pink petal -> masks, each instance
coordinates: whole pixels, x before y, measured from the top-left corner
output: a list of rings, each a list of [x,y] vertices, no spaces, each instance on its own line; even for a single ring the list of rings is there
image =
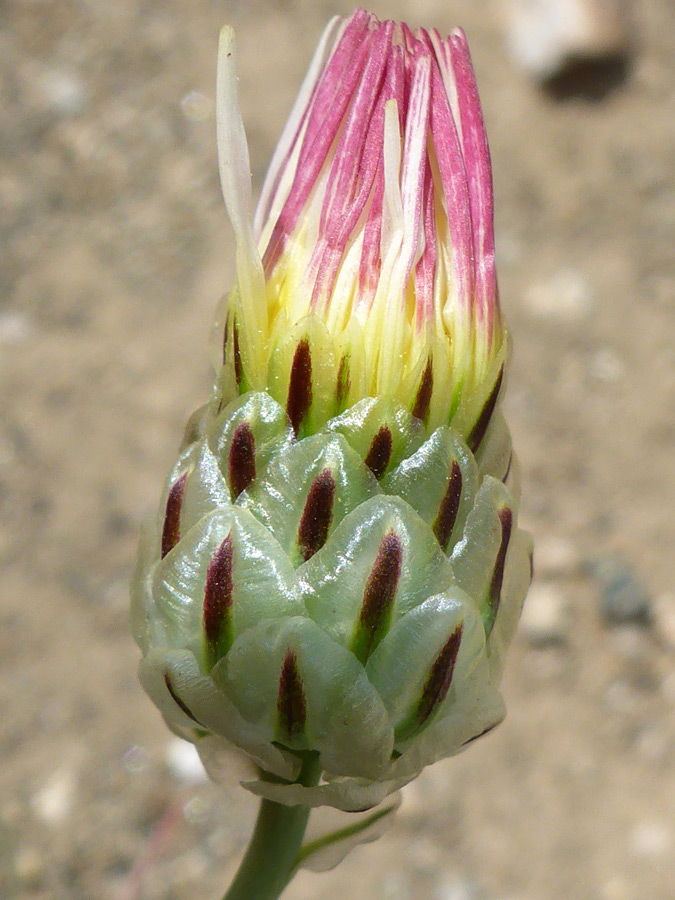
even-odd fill
[[[323,166],[338,131],[359,79],[364,62],[368,56],[372,42],[370,17],[361,9],[352,18],[325,70],[315,92],[297,165],[293,187],[276,223],[263,259],[265,274],[269,276],[301,214]]]
[[[446,43],[457,88],[461,129],[461,138],[470,198],[473,229],[473,248],[475,264],[477,323],[486,323],[490,336],[496,312],[497,292],[495,264],[493,190],[490,155],[480,102],[466,37],[462,29],[455,29]]]

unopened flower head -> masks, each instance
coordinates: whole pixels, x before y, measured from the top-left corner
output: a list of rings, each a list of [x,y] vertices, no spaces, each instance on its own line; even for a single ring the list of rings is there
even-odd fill
[[[510,438],[499,404],[507,345],[495,283],[490,162],[466,37],[457,29],[444,41],[436,32],[415,31],[358,10],[349,20],[334,19],[322,39],[273,159],[254,218],[249,213],[251,193],[248,153],[237,100],[233,35],[228,28],[222,34],[218,83],[218,132],[222,186],[236,238],[236,283],[218,324],[218,369],[213,396],[188,425],[183,450],[167,481],[158,517],[144,536],[133,588],[133,628],[144,655],[140,677],[172,728],[195,743],[212,772],[221,771],[225,747],[241,750],[263,772],[245,785],[254,792],[279,802],[363,809],[378,803],[434,761],[457,751],[498,723],[505,713],[497,685],[531,574],[529,537],[517,528],[518,486]],[[306,754],[319,758],[323,779],[317,786],[294,783]]]
[[[280,402],[304,390],[307,407],[299,398],[296,413],[312,429],[365,396],[391,396],[431,427],[451,422],[467,437],[490,394],[499,392],[506,345],[495,280],[492,182],[488,147],[466,37],[458,28],[443,40],[438,33],[378,20],[359,10],[349,21],[336,19],[325,32],[273,159],[251,229],[248,217],[248,162],[236,103],[231,34],[225,32],[221,54],[220,149],[228,206],[237,231],[239,285],[230,302],[226,355],[236,367],[239,389],[267,389]]]

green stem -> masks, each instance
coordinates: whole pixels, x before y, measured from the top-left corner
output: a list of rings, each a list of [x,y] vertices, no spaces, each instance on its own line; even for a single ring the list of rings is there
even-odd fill
[[[291,878],[300,847],[306,830],[310,809],[304,806],[287,806],[263,798],[249,846],[235,877],[223,900],[277,900]],[[312,786],[318,783],[321,773],[321,766],[318,754],[313,753],[305,759],[296,783],[306,786]]]

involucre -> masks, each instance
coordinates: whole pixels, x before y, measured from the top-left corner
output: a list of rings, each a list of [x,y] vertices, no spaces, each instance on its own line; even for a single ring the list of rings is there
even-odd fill
[[[223,189],[237,240],[237,282],[220,316],[218,369],[212,397],[188,424],[184,447],[166,483],[158,517],[145,531],[133,585],[133,628],[143,654],[140,679],[173,731],[194,742],[210,772],[220,772],[232,747],[254,763],[245,786],[255,794],[284,803],[358,810],[374,806],[436,760],[455,753],[500,722],[505,711],[498,687],[504,660],[531,576],[531,541],[517,526],[518,492],[510,438],[500,407],[508,345],[496,289],[489,154],[468,49],[459,29],[443,41],[437,33],[410,30],[359,11],[348,21],[336,19],[326,31],[272,163],[254,221],[249,217],[250,187],[248,155],[237,101],[232,34],[224,30],[219,77],[219,143]],[[295,783],[306,759],[314,758],[322,775],[318,784]]]

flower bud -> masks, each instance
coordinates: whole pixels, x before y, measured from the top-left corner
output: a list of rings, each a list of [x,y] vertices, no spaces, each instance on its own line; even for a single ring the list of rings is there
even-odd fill
[[[359,9],[350,19],[330,22],[274,156],[253,220],[248,155],[237,99],[232,32],[222,32],[218,85],[218,133],[223,191],[236,236],[236,285],[220,318],[218,365],[213,397],[192,419],[180,457],[168,478],[157,519],[145,532],[133,586],[133,630],[143,653],[140,679],[174,731],[195,742],[211,772],[229,745],[243,752],[259,769],[245,785],[255,794],[285,803],[359,810],[375,805],[436,760],[457,752],[500,722],[505,712],[498,687],[506,647],[512,637],[531,575],[531,541],[517,526],[517,484],[510,439],[500,408],[508,341],[499,306],[495,277],[491,172],[484,127],[466,40],[459,28],[444,40],[436,33],[383,22]],[[319,754],[324,777],[315,788],[293,783],[307,754]]]

